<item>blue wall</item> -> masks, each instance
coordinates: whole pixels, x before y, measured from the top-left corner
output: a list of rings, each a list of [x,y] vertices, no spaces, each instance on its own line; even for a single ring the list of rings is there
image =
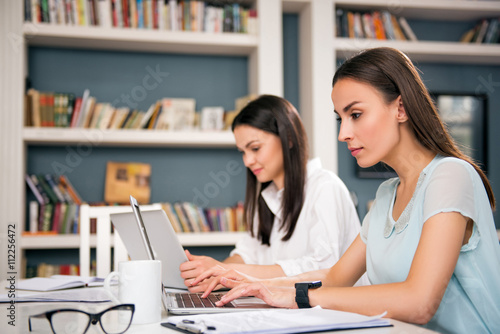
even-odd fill
[[[283,50],[284,58],[283,56],[284,74],[284,97],[289,101],[297,108],[298,108],[300,102],[299,89],[299,55],[298,32],[299,27],[298,22],[298,14],[285,14],[283,17]],[[302,110],[298,110],[300,114]]]

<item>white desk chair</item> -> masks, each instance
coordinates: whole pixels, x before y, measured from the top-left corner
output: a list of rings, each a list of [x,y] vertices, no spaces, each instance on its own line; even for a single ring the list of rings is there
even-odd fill
[[[90,242],[90,220],[96,217],[96,276],[104,278],[113,270],[117,270],[119,262],[128,260],[128,254],[124,245],[116,230],[114,232],[114,237],[111,231],[111,227],[110,214],[119,213],[132,212],[131,206],[90,206],[83,203],[80,207],[80,248],[79,252],[80,264],[80,276],[90,276],[90,253],[91,249]],[[154,204],[150,205],[140,205],[141,211],[155,210],[162,209],[161,204]],[[111,248],[114,247],[114,255],[113,268],[111,265]],[[112,244],[111,241],[112,236],[114,239]]]

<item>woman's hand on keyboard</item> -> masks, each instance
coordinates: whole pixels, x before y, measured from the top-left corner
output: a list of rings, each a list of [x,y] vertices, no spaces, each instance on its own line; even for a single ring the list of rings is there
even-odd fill
[[[248,283],[239,282],[225,277],[220,277],[220,283],[227,288],[231,288],[231,290],[224,294],[216,304],[216,306],[222,306],[240,297],[253,296],[261,299],[266,303],[274,307],[287,308],[297,308],[297,304],[295,301],[295,288],[291,287],[282,287],[266,285],[263,281]]]
[[[193,280],[211,268],[215,266],[222,265],[222,263],[210,257],[206,256],[200,256],[192,255],[188,250],[184,250],[188,259],[188,260],[180,265],[181,276],[184,280],[186,286],[191,287],[197,284],[192,284]],[[197,291],[191,291],[194,292],[198,292],[202,290]]]
[[[199,286],[204,288],[199,292],[204,291],[202,297],[206,297],[211,291],[219,289],[226,287],[220,283],[221,278],[229,279],[236,283],[246,283],[258,281],[258,279],[242,273],[236,270],[232,269],[227,269],[223,266],[217,265],[199,275],[195,280],[191,282],[193,286]]]

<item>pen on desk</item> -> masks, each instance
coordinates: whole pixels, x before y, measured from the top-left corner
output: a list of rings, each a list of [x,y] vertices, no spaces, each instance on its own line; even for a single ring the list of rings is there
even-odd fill
[[[212,326],[208,326],[203,322],[196,322],[192,320],[186,319],[176,325],[177,328],[185,330],[189,332],[194,333],[200,334],[204,333],[208,330],[216,330],[216,327]]]

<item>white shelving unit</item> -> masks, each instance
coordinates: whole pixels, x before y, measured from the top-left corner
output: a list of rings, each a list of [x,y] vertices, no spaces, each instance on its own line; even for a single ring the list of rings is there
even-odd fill
[[[1,175],[0,208],[3,213],[0,235],[0,244],[5,245],[8,239],[7,224],[13,224],[16,232],[14,237],[17,249],[16,263],[20,265],[23,249],[60,248],[76,248],[79,242],[78,236],[42,236],[20,237],[25,221],[25,192],[24,177],[28,145],[50,145],[59,146],[84,142],[90,142],[109,146],[144,147],[182,147],[217,148],[234,147],[234,140],[231,132],[183,132],[119,130],[106,131],[79,129],[24,128],[23,109],[24,79],[27,75],[27,47],[34,46],[63,47],[67,48],[168,53],[180,53],[208,55],[248,56],[249,93],[283,95],[283,55],[281,43],[275,42],[282,37],[282,0],[253,0],[258,13],[258,30],[262,34],[256,35],[231,33],[211,34],[200,32],[178,32],[132,29],[85,27],[24,23],[23,1],[2,1],[0,5],[2,31],[8,32],[0,37],[5,47],[1,50],[1,96],[3,100],[0,121]],[[210,233],[206,234],[182,234],[178,236],[184,246],[221,246],[234,245],[240,233]],[[10,270],[2,265],[0,279]],[[0,251],[1,258],[7,258],[5,246]]]
[[[124,146],[131,147],[135,146],[146,147],[209,147],[217,148],[230,147],[235,147],[234,136],[230,131],[207,132],[197,131],[175,131],[153,130],[110,130],[88,129],[44,128],[23,128],[23,140],[26,145],[57,145],[63,142],[66,144],[73,144],[87,142],[97,145],[118,146]]]
[[[245,232],[208,232],[206,233],[178,233],[179,240],[184,247],[195,246],[233,246]],[[70,235],[58,235],[36,236],[23,236],[20,246],[23,250],[34,249],[78,249],[80,242],[80,236],[77,234],[72,234]],[[94,234],[90,239],[90,247],[96,247],[96,238]]]
[[[421,41],[416,42],[408,41],[385,41],[369,39],[334,38],[333,42],[337,58],[345,58],[353,55],[363,49],[379,47],[383,46],[396,48],[406,53],[413,61],[420,62],[452,63],[475,64],[491,64],[496,65],[500,64],[500,45],[496,44],[479,44],[451,42]]]
[[[23,23],[23,34],[30,45],[41,46],[102,49],[109,50],[150,52],[222,55],[249,55],[259,47],[259,37],[255,35],[231,33],[209,34],[201,32],[148,30],[141,29],[108,28],[96,27],[64,26],[62,30],[58,25]]]

